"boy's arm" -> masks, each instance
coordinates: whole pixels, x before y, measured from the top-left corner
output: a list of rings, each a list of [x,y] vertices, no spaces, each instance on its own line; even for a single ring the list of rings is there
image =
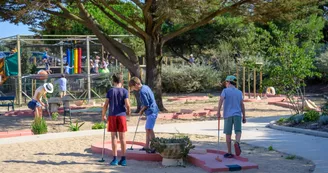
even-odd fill
[[[244,100],[241,100],[241,104],[242,114],[243,114],[242,119],[243,123],[246,123],[246,118],[245,111],[245,107],[243,101]]]
[[[218,110],[217,115],[220,119],[221,117],[221,108],[223,103],[224,97],[222,96],[220,96],[220,99],[218,105]]]
[[[123,101],[125,101],[126,111],[126,113],[129,117],[131,115],[131,111],[129,99],[127,98]]]
[[[106,114],[109,103],[109,99],[107,98],[103,106],[102,111],[102,120],[104,120],[105,122],[106,118]]]
[[[147,94],[145,93],[140,93],[140,99],[142,103],[143,106],[142,107],[139,113],[141,115],[147,110],[150,104],[147,98]]]

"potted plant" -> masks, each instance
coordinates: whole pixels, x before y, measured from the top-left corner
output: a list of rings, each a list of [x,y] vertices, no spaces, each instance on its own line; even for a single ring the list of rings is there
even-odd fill
[[[190,150],[194,148],[195,147],[192,143],[188,136],[180,136],[182,137],[164,138],[156,138],[152,139],[150,147],[154,149],[163,157],[162,164],[164,166],[184,166],[183,161],[187,156]]]

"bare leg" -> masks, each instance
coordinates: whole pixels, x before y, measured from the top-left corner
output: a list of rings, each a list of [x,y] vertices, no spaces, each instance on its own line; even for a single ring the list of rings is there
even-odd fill
[[[126,154],[125,155],[126,151],[126,145],[125,132],[119,132],[119,138],[121,146],[121,156],[125,156]]]
[[[39,108],[37,108],[39,107],[35,108],[34,112],[35,118],[34,118],[35,120],[38,116],[39,118]]]
[[[226,135],[226,142],[229,155],[230,154],[232,153],[231,150],[231,135]]]
[[[240,143],[241,135],[241,133],[237,133],[235,139],[236,137],[236,142]]]
[[[150,129],[149,132],[149,143],[150,143],[150,142],[154,137],[155,139],[155,135],[153,129]],[[150,146],[149,147],[150,149]],[[149,145],[150,145],[150,144],[149,144]]]
[[[147,129],[146,130],[146,141],[145,148],[147,148],[148,150],[149,146],[149,142],[150,138],[149,140],[149,134],[150,132],[149,131],[151,130]]]
[[[111,132],[111,136],[112,146],[112,154],[113,156],[117,156],[117,143],[116,132]]]

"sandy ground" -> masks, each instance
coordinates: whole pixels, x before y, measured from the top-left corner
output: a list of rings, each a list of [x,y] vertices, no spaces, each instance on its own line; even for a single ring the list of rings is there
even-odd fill
[[[169,173],[167,172],[184,173],[197,172],[201,173],[206,171],[194,166],[187,163],[185,167],[165,167],[161,166],[160,162],[144,162],[132,160],[128,160],[128,166],[124,167],[119,166],[113,167],[108,165],[111,159],[105,155],[106,162],[100,163],[101,155],[97,154],[92,154],[90,148],[91,144],[97,143],[102,141],[102,135],[95,135],[97,136],[80,137],[60,139],[24,143],[5,145],[1,145],[0,164],[0,172],[7,173],[11,172],[24,173],[45,172],[50,173],[54,172],[59,173],[64,173],[68,172],[75,173],[117,172],[152,173]],[[242,156],[249,158],[250,162],[254,162],[259,165],[259,169],[243,171],[239,172],[254,173],[291,173],[289,172],[305,173],[312,172],[314,167],[312,162],[299,158],[295,158],[291,160],[285,159],[288,155],[273,151],[269,151],[263,148],[253,147],[242,143],[241,146],[243,151]],[[217,138],[213,137],[196,135],[190,135],[193,144],[200,148],[217,148]],[[143,141],[145,134],[140,132],[136,137],[136,141]],[[132,139],[134,133],[127,133],[127,139]],[[156,136],[167,137],[173,136],[169,134],[159,134]],[[225,149],[225,145],[221,142],[220,149]],[[105,139],[109,139],[108,134]]]

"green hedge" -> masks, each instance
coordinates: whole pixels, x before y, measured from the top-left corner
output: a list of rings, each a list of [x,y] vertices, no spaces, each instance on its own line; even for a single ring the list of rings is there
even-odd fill
[[[201,65],[170,65],[168,66],[163,66],[162,71],[162,82],[163,92],[174,93],[182,93],[201,92],[208,91],[216,88],[217,89],[221,81],[220,74],[217,70],[213,69],[211,66]]]

